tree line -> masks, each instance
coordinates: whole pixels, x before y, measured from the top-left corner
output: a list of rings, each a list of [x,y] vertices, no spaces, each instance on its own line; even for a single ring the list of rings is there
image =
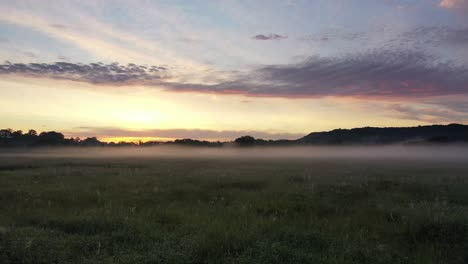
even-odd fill
[[[279,146],[302,145],[363,145],[402,144],[439,144],[468,143],[468,126],[459,124],[450,124],[448,125],[435,125],[411,127],[386,127],[382,128],[370,127],[347,129],[337,129],[325,132],[314,132],[295,140],[271,140],[257,139],[251,136],[243,136],[238,138],[233,141],[223,142],[217,141],[213,142],[209,141],[190,139],[177,139],[173,141],[119,142],[103,142],[94,137],[89,137],[82,139],[76,137],[67,138],[61,133],[55,131],[43,132],[39,133],[35,130],[31,129],[24,133],[22,130],[0,129],[0,147],[24,147],[47,146],[144,146],[167,145],[197,146],[208,147],[233,146],[247,147],[254,146]]]
[[[144,142],[140,141],[136,142],[127,142],[123,141],[117,142],[104,142],[99,140],[95,137],[88,137],[84,139],[80,139],[79,137],[74,137],[66,138],[62,133],[54,131],[43,132],[39,133],[35,130],[31,129],[26,132],[19,130],[13,130],[9,128],[0,130],[0,147],[24,147],[47,146],[150,146],[166,144],[167,145],[178,145],[201,146],[221,146],[224,144],[218,141],[214,142],[196,140],[192,139],[177,139],[173,141],[168,141],[164,142],[160,141],[148,141]]]

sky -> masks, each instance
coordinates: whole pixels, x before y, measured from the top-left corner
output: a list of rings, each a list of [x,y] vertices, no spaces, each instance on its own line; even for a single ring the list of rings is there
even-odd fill
[[[458,123],[468,123],[468,0],[284,0],[252,1],[210,0],[126,1],[82,0],[78,1],[0,0],[0,127],[17,130],[60,131],[68,137],[97,137],[105,141],[164,140],[187,138],[210,140],[231,140],[244,134],[266,139],[295,139],[312,132],[343,128],[374,126],[384,127]]]

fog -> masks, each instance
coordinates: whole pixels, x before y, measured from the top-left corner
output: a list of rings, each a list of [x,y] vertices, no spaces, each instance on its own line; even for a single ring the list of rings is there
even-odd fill
[[[398,159],[441,160],[468,161],[468,145],[454,146],[414,146],[394,145],[392,146],[342,146],[338,147],[334,146],[294,147],[252,147],[248,148],[230,147],[211,148],[205,147],[153,146],[155,147],[93,147],[49,148],[15,149],[3,149],[0,154],[0,158],[4,157],[47,158],[206,158],[229,159],[370,159]]]

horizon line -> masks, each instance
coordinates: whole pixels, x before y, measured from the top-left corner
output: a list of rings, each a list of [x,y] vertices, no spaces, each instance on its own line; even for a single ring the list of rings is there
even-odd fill
[[[371,128],[378,129],[412,128],[438,126],[452,126],[450,125],[468,126],[468,124],[456,123],[449,123],[445,124],[432,124],[426,125],[404,126],[365,126],[349,128],[336,128],[324,131],[316,131],[304,134],[298,138],[290,139],[285,138],[271,139],[253,136],[248,133],[244,134],[233,139],[223,138],[224,139],[182,137],[169,137],[147,136],[135,136],[131,135],[110,137],[112,136],[86,136],[82,137],[78,136],[69,136],[69,133],[65,132],[63,133],[57,130],[39,131],[32,129],[28,129],[26,132],[20,129],[16,130],[9,128],[4,128],[0,130],[10,130],[13,132],[22,131],[23,135],[32,130],[37,131],[37,134],[54,132],[62,134],[65,138],[72,139],[78,138],[81,141],[94,138],[99,141],[107,144],[112,143],[150,143],[148,142],[167,143],[174,142],[177,140],[191,140],[203,142],[218,143],[225,143],[234,142],[236,138],[248,136],[261,140],[270,141],[282,141],[280,140],[293,141],[298,140],[308,135],[316,133],[325,133],[340,130],[347,130]],[[142,130],[134,132],[141,132],[150,131],[152,130]],[[126,140],[115,140],[117,139],[128,139]],[[257,131],[249,131],[253,133]],[[64,136],[68,133],[68,137]],[[249,132],[248,130],[243,132]],[[134,140],[127,140],[132,139]]]

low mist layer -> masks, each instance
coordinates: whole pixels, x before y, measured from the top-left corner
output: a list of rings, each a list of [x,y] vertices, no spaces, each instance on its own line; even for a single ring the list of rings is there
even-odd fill
[[[440,160],[468,160],[468,147],[463,145],[459,146],[399,146],[358,146],[352,147],[348,146],[334,147],[253,147],[249,148],[235,147],[212,148],[196,147],[162,146],[139,148],[131,147],[109,148],[96,147],[82,148],[50,148],[18,149],[4,150],[0,155],[2,157],[58,158],[153,158],[212,158],[235,159],[268,159],[272,158],[285,159],[331,159],[335,158],[346,159],[417,159]]]

